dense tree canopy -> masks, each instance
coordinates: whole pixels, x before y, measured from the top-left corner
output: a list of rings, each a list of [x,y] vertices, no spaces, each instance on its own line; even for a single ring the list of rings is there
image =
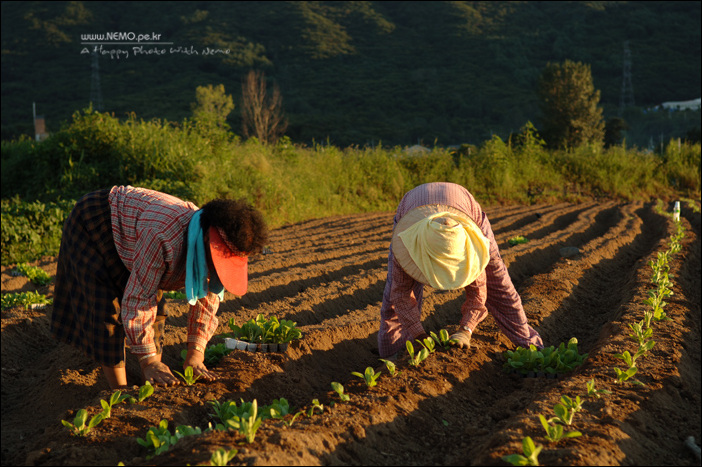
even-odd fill
[[[600,100],[600,91],[595,89],[592,78],[590,66],[577,62],[567,60],[561,64],[548,63],[540,76],[538,91],[542,116],[542,133],[548,144],[552,147],[574,148],[584,143],[597,143],[602,142],[604,135],[604,122],[601,109],[598,104]]]

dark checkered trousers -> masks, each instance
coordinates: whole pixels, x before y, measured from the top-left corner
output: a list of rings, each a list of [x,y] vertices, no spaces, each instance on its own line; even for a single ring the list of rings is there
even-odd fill
[[[53,308],[51,319],[51,332],[60,341],[73,345],[101,365],[122,367],[125,363],[125,335],[120,316],[120,304],[130,273],[120,258],[115,247],[112,231],[111,211],[108,199],[110,189],[105,189],[85,195],[78,201],[64,225],[57,266]],[[161,353],[161,341],[165,319],[162,303],[159,307],[160,315],[154,324],[156,339],[157,351]]]

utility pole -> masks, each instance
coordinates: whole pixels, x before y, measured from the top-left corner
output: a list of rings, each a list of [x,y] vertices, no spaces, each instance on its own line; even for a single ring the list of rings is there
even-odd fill
[[[99,55],[95,50],[92,55],[92,66],[91,64],[92,72],[91,82],[90,101],[93,105],[93,109],[97,111],[102,111],[103,109],[102,95],[100,82],[99,67],[98,59]]]
[[[622,85],[621,90],[619,111],[618,116],[622,117],[625,108],[634,106],[634,97],[631,73],[631,53],[629,47],[629,40],[624,41],[623,60],[623,64]]]

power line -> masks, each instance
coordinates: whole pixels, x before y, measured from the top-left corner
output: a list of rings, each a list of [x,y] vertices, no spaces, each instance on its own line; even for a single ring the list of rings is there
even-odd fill
[[[624,41],[623,60],[622,86],[621,90],[619,112],[619,117],[621,117],[625,108],[634,106],[634,96],[632,83],[631,62],[631,52],[629,48],[629,40]]]
[[[93,105],[93,109],[97,111],[103,111],[103,105],[101,88],[99,70],[99,65],[98,60],[99,54],[95,50],[92,55],[92,66],[91,64],[92,72],[91,82],[90,101]]]

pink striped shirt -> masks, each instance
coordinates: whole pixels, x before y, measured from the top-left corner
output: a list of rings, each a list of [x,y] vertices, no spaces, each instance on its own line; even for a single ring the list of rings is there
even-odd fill
[[[393,229],[399,220],[409,211],[420,206],[437,204],[449,206],[464,212],[477,224],[490,243],[490,260],[485,270],[476,281],[465,288],[466,299],[461,308],[460,326],[466,326],[473,331],[479,323],[487,317],[488,312],[494,317],[500,328],[513,343],[523,346],[531,344],[543,347],[542,341],[538,333],[528,325],[519,295],[513,285],[498,249],[488,218],[477,201],[465,188],[457,184],[436,182],[421,185],[406,193],[399,205],[395,215]],[[403,349],[406,341],[415,338],[425,332],[421,322],[421,308],[424,284],[416,281],[404,271],[396,260],[390,247],[388,259],[388,274],[381,309],[381,323],[378,336],[379,352],[382,357],[388,357]]]
[[[109,195],[113,236],[117,252],[130,274],[121,303],[121,316],[126,336],[126,343],[136,355],[156,352],[152,326],[157,313],[157,290],[179,290],[185,285],[187,228],[192,216],[199,209],[192,203],[183,201],[170,195],[146,189],[127,186],[114,186]],[[199,300],[190,309],[188,324],[188,340],[205,348],[219,324],[216,315],[219,305],[219,296],[209,292],[206,297]]]

